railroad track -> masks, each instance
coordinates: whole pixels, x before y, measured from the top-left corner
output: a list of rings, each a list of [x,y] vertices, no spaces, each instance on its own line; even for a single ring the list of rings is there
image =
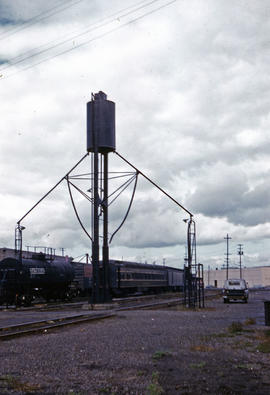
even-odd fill
[[[88,313],[69,316],[48,320],[35,321],[3,327],[0,327],[0,340],[7,340],[15,337],[24,336],[30,334],[41,333],[45,333],[50,330],[63,327],[69,325],[79,324],[85,322],[109,318],[116,316],[118,311],[145,309],[156,309],[176,306],[183,303],[184,299],[182,295],[177,297],[175,295],[162,295],[162,299],[160,299],[160,295],[150,295],[142,297],[134,297],[122,299],[116,299],[113,304],[112,302],[111,309],[105,312],[92,310]],[[206,300],[220,296],[220,293],[214,293],[212,292],[205,296]],[[86,302],[78,302],[74,304],[68,304],[73,308],[80,308]],[[24,308],[28,310],[45,310],[38,306],[30,308]],[[67,304],[64,305],[53,305],[52,308],[58,309],[63,306],[67,309]],[[48,310],[52,310],[50,307]]]
[[[115,307],[111,310],[106,312],[96,312],[92,310],[89,313],[69,316],[59,318],[49,319],[38,321],[33,321],[25,323],[6,326],[4,327],[0,327],[0,340],[8,340],[17,337],[29,335],[31,334],[46,333],[51,330],[59,328],[70,325],[79,324],[86,322],[103,319],[110,318],[116,316],[118,311],[142,309],[153,308],[167,307],[179,304],[179,298],[165,301],[160,301],[136,304],[137,305],[131,304],[131,305]]]
[[[184,297],[183,293],[174,294],[152,295],[142,297],[138,297],[126,298],[120,300],[119,307],[117,310],[125,310],[149,308],[169,307],[175,306],[184,303]],[[220,297],[221,293],[219,291],[212,292],[214,291],[208,292],[208,290],[205,294],[205,299],[208,300],[215,298]]]
[[[114,312],[103,312],[101,313],[82,314],[47,320],[35,321],[3,327],[0,328],[0,340],[7,340],[16,337],[39,333],[45,333],[52,329],[63,327],[69,325],[79,324],[85,322],[115,317],[116,313]]]
[[[170,307],[178,305],[183,302],[183,299],[179,298],[175,298],[177,299],[162,300],[149,302],[148,303],[146,302],[138,304],[134,304],[126,305],[121,306],[116,309],[118,311],[129,310],[144,309],[155,308]]]
[[[4,310],[29,311],[44,311],[63,310],[67,309],[68,310],[79,309],[83,306],[88,303],[89,299],[88,297],[83,300],[72,302],[65,302],[61,303],[51,302],[50,303],[46,302],[42,302],[42,301],[35,303],[28,307],[23,306],[21,307],[17,307],[13,305],[7,307],[5,306],[0,306],[0,310]],[[143,295],[132,296],[123,298],[114,298],[110,304],[115,305],[115,308],[119,306],[123,306],[128,304],[130,305],[134,304],[135,305],[139,302],[160,299],[167,299],[174,298],[179,295],[180,298],[180,293],[167,293],[163,294]]]

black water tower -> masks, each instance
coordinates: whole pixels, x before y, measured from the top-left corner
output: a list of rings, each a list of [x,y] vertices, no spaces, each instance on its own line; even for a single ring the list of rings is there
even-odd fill
[[[107,100],[107,96],[104,92],[100,91],[98,93],[92,94],[91,101],[87,103],[87,151],[92,153],[92,184],[91,188],[93,205],[92,206],[92,259],[93,269],[92,290],[91,303],[94,304],[102,302],[107,302],[111,300],[109,285],[109,257],[108,234],[108,153],[115,151],[115,103]],[[102,276],[100,270],[100,258],[99,245],[100,235],[103,239],[102,254]],[[100,215],[102,214],[103,224],[103,237],[99,232]]]

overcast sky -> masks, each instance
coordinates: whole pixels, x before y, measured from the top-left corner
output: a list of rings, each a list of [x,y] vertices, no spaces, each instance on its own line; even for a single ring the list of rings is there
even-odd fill
[[[104,91],[116,105],[116,149],[126,158],[194,214],[197,230],[197,255],[200,262],[214,267],[223,265],[226,248],[225,236],[230,235],[231,264],[238,264],[237,244],[243,244],[245,266],[269,264],[270,210],[269,110],[270,12],[270,1],[237,0],[231,1],[202,0],[110,1],[0,0],[0,88],[1,96],[0,119],[0,170],[1,178],[0,201],[0,246],[13,247],[15,223],[86,153],[86,104],[91,98],[91,92]],[[167,264],[183,266],[186,238],[185,212],[139,177],[134,203],[126,223],[112,241],[110,257],[161,263],[165,259]],[[23,244],[65,248],[68,255],[77,256],[91,251],[89,241],[76,220],[68,195],[67,186],[63,183],[21,223],[25,226]],[[114,231],[124,216],[132,191],[132,184],[114,205],[110,206],[110,233]],[[75,196],[77,206],[86,228],[90,229],[90,205],[79,196]],[[111,152],[110,170],[133,171]],[[90,160],[87,159],[77,172],[90,171]],[[85,192],[89,187],[88,183],[80,185]]]

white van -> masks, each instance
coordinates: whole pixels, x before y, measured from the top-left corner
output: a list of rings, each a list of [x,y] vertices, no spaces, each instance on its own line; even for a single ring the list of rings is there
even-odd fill
[[[223,297],[224,303],[229,303],[231,299],[232,300],[243,300],[246,304],[248,300],[248,290],[246,281],[243,279],[227,279],[229,280],[225,280],[224,284],[223,293]]]

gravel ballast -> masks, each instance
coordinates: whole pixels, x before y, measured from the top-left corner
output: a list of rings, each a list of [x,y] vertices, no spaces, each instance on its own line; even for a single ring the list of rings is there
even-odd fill
[[[28,393],[93,394],[167,394],[269,394],[270,378],[270,354],[267,347],[270,337],[270,327],[264,326],[264,300],[270,300],[270,291],[251,293],[249,304],[239,303],[223,304],[221,297],[207,302],[205,309],[188,310],[182,307],[170,310],[143,310],[118,312],[115,318],[78,325],[2,342],[0,346],[1,373],[0,378],[0,393],[11,393],[24,394]]]

